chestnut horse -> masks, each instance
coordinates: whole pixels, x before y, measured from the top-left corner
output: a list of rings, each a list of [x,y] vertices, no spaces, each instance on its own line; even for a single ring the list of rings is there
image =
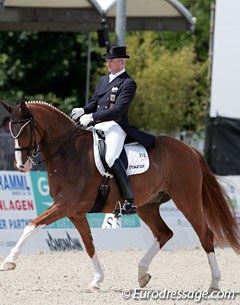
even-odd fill
[[[46,167],[51,195],[54,201],[52,206],[26,226],[21,237],[1,266],[1,270],[10,270],[16,267],[16,260],[27,238],[36,233],[39,229],[67,216],[75,226],[82,238],[87,252],[91,259],[95,273],[90,287],[97,290],[104,277],[102,269],[95,250],[89,225],[85,214],[92,210],[102,178],[98,172],[94,162],[92,133],[79,127],[66,115],[49,104],[42,102],[21,102],[18,106],[12,106],[2,103],[10,114],[12,135],[15,139],[15,155],[16,167],[23,172],[30,170],[39,147]],[[240,232],[234,214],[229,207],[226,195],[202,156],[193,148],[176,139],[166,136],[158,136],[154,147],[148,149],[150,161],[150,167],[144,174],[129,176],[133,187],[138,215],[151,230],[155,238],[153,244],[140,261],[138,267],[138,279],[140,287],[145,287],[151,276],[146,272],[152,260],[157,253],[174,234],[161,217],[159,210],[159,206],[170,198],[174,201],[177,207],[191,224],[198,236],[207,256],[211,271],[212,279],[210,290],[219,290],[220,272],[216,259],[214,249],[214,241],[221,245],[230,245],[236,252],[240,253]],[[116,197],[113,182],[111,178],[109,195],[106,203],[101,212],[106,213],[112,212],[115,206]]]

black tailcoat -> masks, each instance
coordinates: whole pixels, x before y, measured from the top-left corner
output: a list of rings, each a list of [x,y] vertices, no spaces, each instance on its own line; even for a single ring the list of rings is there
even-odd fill
[[[153,145],[155,141],[155,137],[154,136],[141,131],[135,127],[129,125],[128,118],[128,113],[129,107],[135,95],[136,89],[136,84],[134,80],[125,72],[124,72],[113,80],[110,84],[108,75],[101,77],[94,94],[87,105],[83,108],[86,114],[93,113],[93,118],[95,123],[113,120],[119,124],[126,133],[131,140],[136,141],[140,143],[146,147],[149,147]]]

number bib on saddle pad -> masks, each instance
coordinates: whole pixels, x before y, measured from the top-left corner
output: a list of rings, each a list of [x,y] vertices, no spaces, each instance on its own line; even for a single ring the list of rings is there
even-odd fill
[[[138,143],[133,143],[129,144],[125,144],[124,147],[126,154],[128,163],[127,166],[126,171],[129,176],[131,175],[144,173],[144,172],[148,170],[149,166],[149,159],[148,154],[145,148],[145,147]],[[98,143],[100,139],[99,138],[95,128],[91,127],[87,129],[91,131],[92,131],[93,137],[94,153],[95,163],[98,170],[102,176],[106,176],[111,177],[113,176],[107,172],[106,171],[101,160],[101,158],[99,152]]]
[[[148,154],[145,147],[138,143],[132,143],[130,144],[125,144],[124,146],[126,153],[128,161],[127,174],[130,175],[138,174],[143,173],[148,170],[149,166],[149,159]]]

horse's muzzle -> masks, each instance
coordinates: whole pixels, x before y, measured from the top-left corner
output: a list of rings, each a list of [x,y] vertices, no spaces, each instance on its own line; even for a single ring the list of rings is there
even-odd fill
[[[27,172],[31,170],[32,166],[32,161],[28,158],[26,162],[25,163],[25,164],[20,163],[16,162],[16,166],[19,171],[23,172]]]

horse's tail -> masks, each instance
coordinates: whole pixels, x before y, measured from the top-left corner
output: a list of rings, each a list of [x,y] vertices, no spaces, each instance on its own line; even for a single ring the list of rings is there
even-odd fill
[[[234,211],[231,200],[217,180],[215,176],[210,169],[207,163],[201,154],[195,150],[198,156],[200,163],[203,175],[202,197],[203,207],[203,212],[206,217],[209,228],[213,231],[215,242],[220,246],[230,245],[237,253],[240,253],[240,232],[236,217],[235,216]]]

